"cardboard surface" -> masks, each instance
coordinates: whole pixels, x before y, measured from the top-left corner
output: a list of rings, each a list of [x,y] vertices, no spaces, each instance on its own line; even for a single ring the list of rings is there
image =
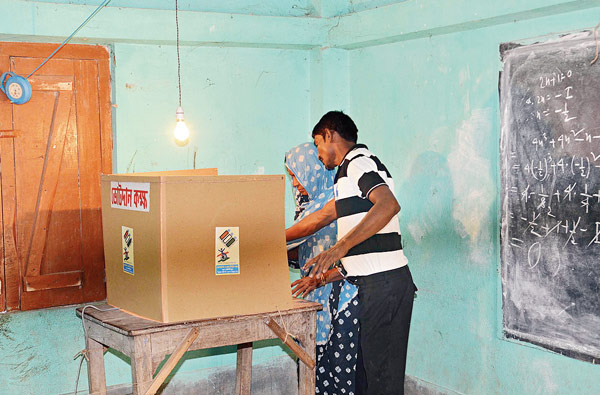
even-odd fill
[[[192,174],[188,172],[160,172],[102,176],[103,218],[106,263],[108,303],[148,318],[164,322],[170,322],[254,313],[289,308],[292,304],[285,244],[284,199],[284,176],[224,176]],[[127,182],[149,183],[149,212],[111,207],[111,183],[118,182],[125,186]],[[135,273],[131,275],[123,270],[123,256],[122,225],[133,229],[135,254]],[[232,247],[239,249],[238,274],[217,274],[216,266],[223,257],[218,255],[225,252],[225,264]],[[226,238],[229,245],[218,239],[221,228],[232,229],[233,236]],[[216,174],[216,169],[203,169],[204,174]]]
[[[152,319],[162,321],[160,250],[160,204],[153,197],[159,197],[161,185],[156,177],[147,177],[136,179],[136,182],[149,182],[151,199],[149,212],[143,212],[111,208],[110,200],[111,192],[111,180],[130,180],[130,178],[103,175],[101,180],[102,188],[102,211],[106,277],[107,285],[107,302],[113,305]],[[133,276],[123,270],[123,256],[121,236],[122,225],[134,229],[135,261],[135,272]]]

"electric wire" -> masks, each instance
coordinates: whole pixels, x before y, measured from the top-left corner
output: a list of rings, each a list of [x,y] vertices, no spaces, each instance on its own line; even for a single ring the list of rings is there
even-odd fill
[[[25,78],[28,79],[32,75],[48,61],[77,33],[82,27],[100,11],[100,9],[107,5],[111,0],[106,0],[96,8],[94,12],[88,16],[88,17],[69,37],[57,48],[38,66]]]
[[[85,310],[88,308],[92,308],[99,311],[104,312],[119,309],[116,307],[105,309],[100,309],[93,305],[87,305],[82,308],[81,315],[82,323],[84,331],[84,341],[87,340],[87,329],[85,325]],[[74,356],[74,359],[81,355],[81,360],[79,365],[78,372],[76,377],[75,388],[74,394],[77,395],[78,388],[78,384],[82,367],[83,361],[88,359],[87,352],[88,350],[85,348]],[[86,346],[87,348],[87,343]]]
[[[176,31],[176,45],[177,53],[178,75],[178,81],[179,103],[179,107],[181,107],[181,87],[180,68],[181,70],[180,61],[180,56],[179,37],[179,33],[178,12],[178,0],[175,0],[175,9]]]

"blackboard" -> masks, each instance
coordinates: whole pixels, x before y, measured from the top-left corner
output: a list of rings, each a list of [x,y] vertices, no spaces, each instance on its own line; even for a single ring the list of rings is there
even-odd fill
[[[573,357],[597,363],[600,358],[600,61],[590,66],[596,51],[596,42],[590,32],[569,35],[547,42],[527,45],[503,44],[500,48],[503,65],[500,80],[501,132],[501,177],[502,193],[501,253],[504,333],[508,336],[524,340]]]

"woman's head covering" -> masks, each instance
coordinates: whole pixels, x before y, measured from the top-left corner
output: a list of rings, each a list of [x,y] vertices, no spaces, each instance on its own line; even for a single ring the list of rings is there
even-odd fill
[[[326,203],[333,198],[333,187],[335,174],[335,170],[327,170],[318,157],[318,151],[313,142],[298,145],[286,152],[285,159],[285,163],[287,167],[296,177],[298,181],[304,188],[308,194],[308,202],[304,201],[298,196],[299,192],[295,190],[296,196],[297,208],[300,212],[295,219],[297,221],[322,207]]]
[[[306,216],[320,209],[328,202],[334,198],[333,187],[335,174],[335,170],[327,170],[318,158],[318,151],[313,142],[298,145],[286,153],[285,160],[286,166],[296,177],[298,181],[308,193],[308,199],[301,200],[299,192],[295,189],[297,206],[295,222],[298,222]],[[337,226],[335,221],[313,234],[298,240],[288,241],[288,249],[298,247],[298,261],[300,268],[310,259],[333,246],[336,241]],[[305,299],[320,303],[324,306],[322,311],[317,312],[317,329],[316,340],[318,345],[325,345],[331,334],[330,294],[332,293],[333,283],[329,283],[310,292]],[[353,285],[343,282],[344,290],[339,292],[338,303],[335,307],[339,309],[347,307],[356,294],[357,290]],[[304,270],[300,269],[302,277],[307,274]]]

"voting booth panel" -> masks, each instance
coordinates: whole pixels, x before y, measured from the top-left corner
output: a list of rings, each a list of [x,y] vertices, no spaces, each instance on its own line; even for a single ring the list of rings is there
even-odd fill
[[[218,176],[216,168],[184,171],[102,175],[103,228],[106,260],[107,303],[141,316],[163,322],[172,322],[274,311],[289,308],[292,304],[286,260],[284,206],[284,175]]]

